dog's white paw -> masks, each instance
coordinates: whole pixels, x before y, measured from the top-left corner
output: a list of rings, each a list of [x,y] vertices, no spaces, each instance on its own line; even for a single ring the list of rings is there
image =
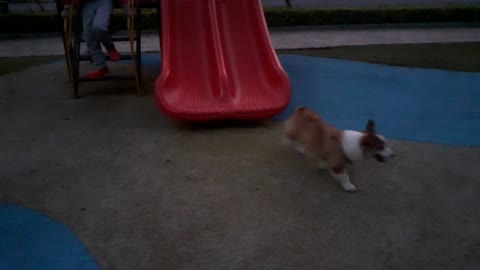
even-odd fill
[[[345,191],[352,192],[356,191],[356,187],[352,184],[351,183],[347,183],[342,185]]]
[[[303,146],[299,144],[295,147],[295,148],[298,153],[303,154],[305,153],[305,149],[304,146]]]
[[[322,170],[327,169],[327,164],[326,164],[323,162],[319,162],[318,164],[318,168]]]

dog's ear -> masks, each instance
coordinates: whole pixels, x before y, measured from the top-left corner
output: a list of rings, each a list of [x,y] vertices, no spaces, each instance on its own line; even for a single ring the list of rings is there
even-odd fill
[[[364,135],[366,136],[363,136],[360,142],[360,145],[365,148],[370,149],[368,148],[373,148],[374,146],[374,144],[373,137],[368,135]]]
[[[375,132],[375,122],[373,120],[369,120],[367,124],[365,132],[366,131],[367,133],[374,134]]]

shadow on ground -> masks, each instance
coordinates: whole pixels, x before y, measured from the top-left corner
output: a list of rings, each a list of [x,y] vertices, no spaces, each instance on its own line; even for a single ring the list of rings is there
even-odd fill
[[[53,63],[2,76],[0,82],[0,149],[0,200],[40,210],[71,228],[105,269],[476,269],[480,267],[480,222],[478,196],[480,189],[479,148],[456,147],[399,141],[391,141],[400,156],[392,162],[383,165],[368,160],[351,168],[352,178],[359,190],[353,194],[345,193],[329,176],[280,143],[279,122],[267,122],[250,126],[236,125],[219,128],[203,128],[180,125],[166,118],[156,106],[151,91],[146,96],[136,97],[134,82],[82,84],[82,99],[69,99],[69,90],[63,63]],[[146,73],[147,89],[152,89],[156,74]],[[125,66],[115,66],[117,71],[128,70]]]

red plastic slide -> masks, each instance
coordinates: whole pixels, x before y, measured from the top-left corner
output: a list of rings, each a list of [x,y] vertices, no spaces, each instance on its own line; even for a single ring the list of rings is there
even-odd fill
[[[258,120],[270,118],[284,110],[289,103],[291,92],[290,81],[282,67],[272,46],[262,7],[261,0],[162,0],[162,71],[156,82],[156,98],[158,106],[169,116],[178,120],[197,121],[228,119]]]

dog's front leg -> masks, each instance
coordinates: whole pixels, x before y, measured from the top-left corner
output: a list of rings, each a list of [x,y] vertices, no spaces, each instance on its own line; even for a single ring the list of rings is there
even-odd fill
[[[298,153],[303,154],[305,154],[305,148],[302,144],[298,143],[297,143],[295,147],[295,149]]]
[[[356,188],[350,181],[349,176],[347,173],[345,168],[343,167],[338,168],[340,167],[335,168],[335,166],[331,171],[332,174],[337,181],[340,182],[340,183],[346,192],[347,191],[352,192],[356,190]]]
[[[324,170],[328,168],[328,167],[327,163],[323,160],[319,160],[318,163],[318,168],[322,170]]]

